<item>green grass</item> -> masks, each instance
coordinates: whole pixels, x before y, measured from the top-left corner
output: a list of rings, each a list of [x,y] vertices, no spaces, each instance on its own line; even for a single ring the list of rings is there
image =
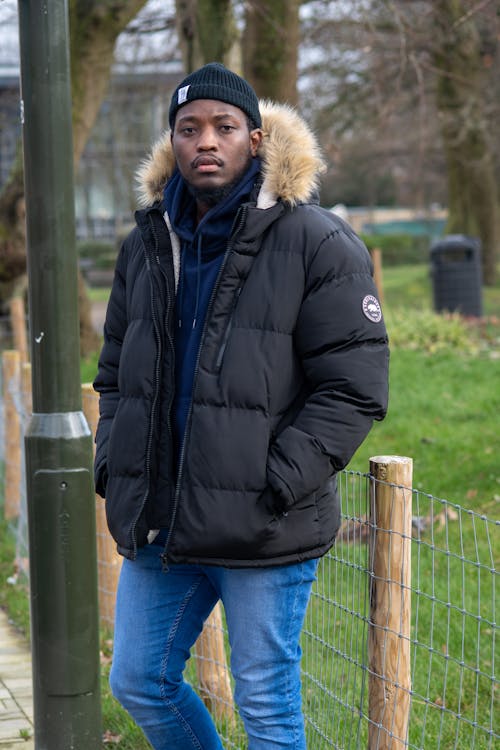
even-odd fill
[[[390,371],[390,404],[386,419],[375,426],[352,460],[349,468],[367,472],[370,455],[406,455],[413,459],[413,478],[415,487],[467,507],[493,513],[500,494],[500,466],[498,460],[500,449],[498,418],[500,411],[500,360],[446,351],[431,355],[417,351],[397,350],[392,352]]]
[[[30,621],[28,595],[28,587],[22,576],[18,576],[18,572],[16,564],[16,545],[14,531],[3,518],[3,512],[0,521],[0,607],[8,612],[10,619],[28,640],[30,636]],[[3,504],[0,509],[3,511]]]
[[[109,298],[110,292],[110,288],[104,287],[87,287],[87,292],[90,302],[107,302]]]
[[[80,368],[81,382],[84,383],[92,383],[96,375],[97,369],[98,354],[96,353],[81,360]]]
[[[391,344],[390,387],[389,409],[385,421],[375,424],[369,436],[353,458],[349,468],[367,472],[369,456],[381,454],[405,455],[412,457],[414,486],[469,508],[498,517],[498,505],[500,497],[500,432],[498,428],[498,415],[500,411],[500,279],[494,287],[483,288],[484,308],[490,320],[480,322],[464,321],[457,316],[443,316],[432,313],[431,286],[428,265],[390,267],[384,270],[385,313]]]
[[[103,736],[109,740],[102,746],[119,750],[150,750],[151,746],[140,729],[112,695],[109,686],[109,674],[111,662],[112,644],[112,632],[103,628],[101,636],[101,697]]]
[[[384,269],[383,274],[384,308],[393,309],[400,307],[410,310],[414,308],[419,309],[430,309],[432,302],[431,283],[428,266],[423,264],[408,266],[398,266]]]

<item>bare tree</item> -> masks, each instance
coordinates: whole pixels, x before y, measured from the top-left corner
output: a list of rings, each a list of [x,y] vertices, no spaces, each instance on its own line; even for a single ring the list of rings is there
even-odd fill
[[[498,197],[499,190],[493,157],[493,139],[490,127],[487,96],[490,67],[493,63],[496,51],[497,34],[491,26],[481,28],[480,18],[469,3],[458,0],[436,0],[433,4],[433,18],[436,35],[433,53],[433,59],[437,75],[436,99],[447,165],[448,187],[449,231],[479,236],[482,242],[483,272],[485,284],[494,284],[500,237]],[[498,5],[498,3],[476,3],[476,8],[490,6]],[[498,127],[496,122],[495,131],[498,135]]]
[[[189,73],[206,63],[216,61],[224,63],[233,67],[235,47],[238,43],[238,37],[231,0],[176,0],[176,7],[177,29],[185,71]]]
[[[305,107],[311,114],[333,165],[333,173],[340,174],[345,153],[365,153],[367,178],[363,188],[376,184],[374,176],[383,169],[392,178],[396,197],[422,207],[441,198],[449,207],[449,221],[447,231],[469,233],[480,237],[483,247],[484,277],[486,284],[494,281],[498,247],[499,137],[497,124],[500,63],[497,50],[500,26],[498,0],[436,0],[355,0],[343,5],[326,1],[310,3],[312,10],[303,24],[302,52],[310,59],[302,68],[302,79],[307,82],[301,97]]]
[[[300,0],[254,0],[246,3],[245,20],[245,30],[242,38],[243,56],[243,66],[245,75],[260,97],[289,103],[295,106],[298,102],[297,82],[299,41],[300,35],[299,12]]]
[[[416,110],[423,114],[427,108],[427,99],[421,98],[413,67],[408,62],[407,54],[393,15],[388,14],[384,3],[356,2],[349,3],[317,2],[307,4],[302,15],[300,69],[300,103],[318,133],[321,143],[330,163],[330,168],[323,182],[323,194],[327,201],[370,205],[381,203],[405,202],[425,206],[429,201],[424,177],[430,166],[426,158],[431,137],[432,118],[416,117]]]
[[[299,0],[288,2],[281,0],[251,0],[245,3],[232,2],[228,0],[176,0],[177,26],[185,70],[189,72],[210,61],[219,61],[243,73],[261,97],[297,104],[297,64],[299,37]],[[237,10],[242,18],[243,31],[239,32],[235,17]]]

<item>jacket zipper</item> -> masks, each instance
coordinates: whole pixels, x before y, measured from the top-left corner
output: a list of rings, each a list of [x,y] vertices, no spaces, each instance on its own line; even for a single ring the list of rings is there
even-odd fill
[[[165,286],[167,290],[167,305],[164,318],[164,329],[166,332],[173,358],[175,357],[175,352],[172,334],[168,322],[172,301],[167,276],[161,265],[159,255],[157,255],[156,259],[161,273],[165,281]],[[172,434],[170,410],[173,402],[173,395],[174,391],[172,387],[169,391],[169,397],[167,415],[167,425],[170,436]]]
[[[193,400],[202,348],[212,308],[229,255],[235,241],[237,235],[245,223],[247,212],[246,206],[242,206],[239,210],[234,223],[233,228],[217,278],[212,291],[204,322],[204,326],[198,350],[195,364],[190,404],[186,422],[186,428],[183,438],[179,461],[178,471],[171,520],[168,530],[165,545],[161,557],[163,569],[166,573],[168,570],[168,549],[176,519],[185,458],[186,446],[188,441],[193,405]]]
[[[137,555],[137,545],[136,530],[139,519],[144,509],[150,493],[151,467],[151,456],[153,437],[156,409],[158,402],[161,378],[160,373],[163,349],[162,344],[162,339],[159,327],[155,304],[154,286],[154,282],[150,259],[145,248],[146,267],[150,275],[150,295],[153,325],[157,342],[157,353],[154,372],[155,382],[154,396],[152,403],[149,429],[145,460],[146,466],[146,488],[139,511],[134,520],[130,531],[133,543],[133,560]],[[156,254],[158,258],[158,239],[151,216],[148,216],[155,241]],[[169,303],[169,295],[166,302]]]
[[[216,361],[216,370],[220,371],[222,364],[225,352],[230,335],[233,325],[235,313],[236,308],[238,300],[242,290],[242,284],[237,289],[234,298],[232,306],[230,313],[229,320],[225,331],[222,343],[220,347]]]

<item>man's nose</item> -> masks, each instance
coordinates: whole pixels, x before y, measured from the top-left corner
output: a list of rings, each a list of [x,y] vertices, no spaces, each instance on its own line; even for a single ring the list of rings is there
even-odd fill
[[[203,150],[212,150],[217,148],[217,141],[215,129],[212,127],[206,127],[201,129],[197,144],[198,149]]]

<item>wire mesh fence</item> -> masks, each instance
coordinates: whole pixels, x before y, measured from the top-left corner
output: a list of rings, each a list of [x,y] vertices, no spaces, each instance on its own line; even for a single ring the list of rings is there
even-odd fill
[[[373,482],[372,476],[343,472],[341,490],[344,523],[334,548],[322,561],[304,631],[304,656],[303,663],[305,711],[310,747],[320,750],[331,748],[447,748],[496,748],[500,739],[497,666],[499,653],[496,593],[498,580],[499,522],[418,490],[412,489],[411,590],[411,623],[409,641],[411,676],[408,734],[404,739],[390,732],[368,739],[374,721],[369,714],[371,669],[368,651],[369,631],[373,624],[371,605],[374,582],[369,540],[375,529],[369,508]],[[388,692],[395,686],[386,684]]]
[[[308,747],[314,750],[367,748],[374,750],[413,748],[492,750],[500,745],[497,666],[499,655],[497,595],[500,522],[397,481],[391,475],[377,474],[372,467],[364,473],[344,471],[338,476],[343,521],[334,548],[321,560],[302,634],[303,701]],[[245,748],[244,734],[232,700],[228,642],[223,610],[217,608],[195,647],[188,674],[214,715],[226,748]],[[4,370],[2,396],[0,403],[1,442],[4,488],[8,462],[19,461],[19,507],[11,523],[17,539],[17,559],[13,562],[14,578],[28,576],[27,524],[23,469],[22,435],[30,409],[21,379],[6,383]],[[114,595],[119,564],[106,531],[98,521],[99,580],[101,613],[104,625],[112,628]],[[12,408],[18,414],[21,439],[16,453],[8,441]],[[83,390],[83,404],[90,426],[92,402],[96,394]],[[96,514],[104,512],[100,500]]]

